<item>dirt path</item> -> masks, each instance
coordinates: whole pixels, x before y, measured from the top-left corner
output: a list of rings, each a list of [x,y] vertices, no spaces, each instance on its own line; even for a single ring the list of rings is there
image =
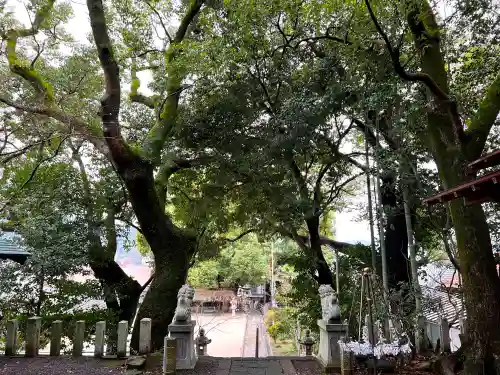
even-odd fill
[[[0,374],[5,375],[96,375],[120,375],[124,373],[124,369],[119,367],[105,367],[102,361],[98,361],[91,357],[81,357],[77,359],[66,357],[59,357],[55,358],[45,357],[30,358],[18,357],[0,357]]]

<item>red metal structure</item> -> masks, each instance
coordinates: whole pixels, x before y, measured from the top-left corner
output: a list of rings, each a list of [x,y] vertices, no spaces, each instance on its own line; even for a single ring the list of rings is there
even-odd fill
[[[500,170],[496,170],[470,181],[449,189],[430,197],[424,199],[424,202],[430,205],[447,202],[459,198],[463,198],[469,204],[491,202],[500,202]],[[500,150],[496,150],[470,163],[468,167],[471,173],[487,168],[500,165]]]

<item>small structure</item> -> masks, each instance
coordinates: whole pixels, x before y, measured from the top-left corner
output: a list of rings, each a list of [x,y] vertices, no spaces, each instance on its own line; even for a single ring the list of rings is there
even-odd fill
[[[196,312],[202,313],[207,312],[230,312],[230,301],[236,297],[234,290],[226,289],[211,289],[197,288],[194,295],[193,304],[196,308]]]
[[[4,236],[0,235],[0,259],[9,259],[21,264],[24,264],[29,256],[32,254],[23,249],[18,245],[11,239],[7,238]]]
[[[207,345],[211,343],[212,340],[207,338],[205,333],[205,329],[204,328],[200,328],[198,337],[197,337],[195,341],[196,343],[196,352],[198,356],[201,356],[206,355],[207,351]]]
[[[467,204],[472,204],[490,202],[500,202],[500,189],[498,184],[500,181],[500,170],[496,170],[482,176],[448,189],[436,195],[424,199],[424,202],[430,205],[447,202],[459,198],[463,198]],[[470,163],[468,166],[469,173],[473,175],[479,171],[486,168],[498,166],[500,163],[500,150],[496,150]]]
[[[305,348],[305,355],[308,356],[312,356],[312,352],[313,346],[315,343],[314,339],[310,336],[310,331],[308,330],[306,330],[304,339],[303,340],[301,343]]]

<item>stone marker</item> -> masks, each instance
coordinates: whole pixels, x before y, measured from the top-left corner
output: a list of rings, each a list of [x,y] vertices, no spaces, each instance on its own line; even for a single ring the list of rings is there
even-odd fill
[[[59,356],[61,351],[61,339],[62,335],[63,323],[61,320],[57,320],[52,323],[51,332],[50,352],[50,356]]]
[[[15,319],[7,321],[7,329],[5,349],[5,355],[8,356],[15,356],[17,352],[18,327],[18,321]]]
[[[124,320],[118,323],[118,328],[117,349],[117,354],[118,358],[123,358],[127,356],[127,349],[128,327],[128,322]]]
[[[72,355],[76,357],[82,356],[83,352],[84,339],[85,331],[85,322],[84,320],[80,320],[76,322],[75,327]]]
[[[106,322],[104,321],[100,321],[96,323],[95,341],[94,350],[94,357],[99,358],[103,357],[104,355],[105,332],[106,330]]]
[[[448,321],[447,320],[443,318],[440,323],[440,330],[441,352],[444,353],[450,353],[451,351],[450,333]]]
[[[427,344],[425,328],[425,317],[421,316],[420,315],[417,319],[417,328],[415,338],[416,346],[416,350],[419,354],[424,352],[427,348]]]
[[[168,375],[175,374],[177,365],[176,364],[177,350],[176,339],[166,336],[164,339],[163,367],[163,375]]]
[[[28,318],[27,325],[26,334],[25,357],[34,357],[38,355],[39,349],[40,334],[41,322],[41,317],[32,317]]]
[[[149,318],[143,318],[140,322],[139,345],[139,353],[142,354],[149,354],[151,350],[151,336],[152,320]]]

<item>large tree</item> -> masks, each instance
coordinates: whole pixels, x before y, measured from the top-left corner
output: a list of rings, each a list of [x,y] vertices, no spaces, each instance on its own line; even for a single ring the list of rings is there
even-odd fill
[[[102,0],[87,1],[94,48],[70,46],[69,56],[53,47],[65,43],[63,27],[68,20],[70,12],[66,3],[56,4],[56,0],[48,0],[29,8],[32,24],[25,28],[8,13],[1,32],[5,48],[6,64],[10,71],[9,82],[15,87],[22,87],[21,95],[2,95],[0,101],[20,111],[47,119],[47,125],[63,133],[83,138],[108,158],[125,184],[130,202],[138,222],[155,258],[155,276],[139,312],[138,319],[148,317],[153,319],[153,348],[161,347],[175,308],[177,291],[185,281],[188,267],[195,250],[196,237],[177,227],[165,212],[164,182],[175,164],[168,158],[162,161],[163,147],[170,134],[175,130],[178,106],[187,70],[175,62],[186,44],[203,4],[202,0],[183,3],[177,8],[166,3],[131,2],[127,4],[117,1],[113,10],[106,11]],[[148,98],[137,92],[140,84],[136,76],[135,58],[154,56],[148,59],[159,78],[156,95]],[[144,106],[149,113],[137,110],[125,120],[120,117],[121,103],[129,100],[122,95],[123,73],[130,68],[132,73],[130,100]],[[173,33],[168,30],[158,9],[171,16],[177,13],[180,17],[180,24]],[[151,35],[160,28],[164,46],[157,48]],[[49,48],[62,63],[58,64],[42,54],[44,47]],[[138,332],[136,328],[131,345],[137,347]],[[130,131],[123,133],[122,122],[128,122]],[[96,69],[96,55],[103,75]],[[98,99],[102,87],[105,92],[104,98]]]

